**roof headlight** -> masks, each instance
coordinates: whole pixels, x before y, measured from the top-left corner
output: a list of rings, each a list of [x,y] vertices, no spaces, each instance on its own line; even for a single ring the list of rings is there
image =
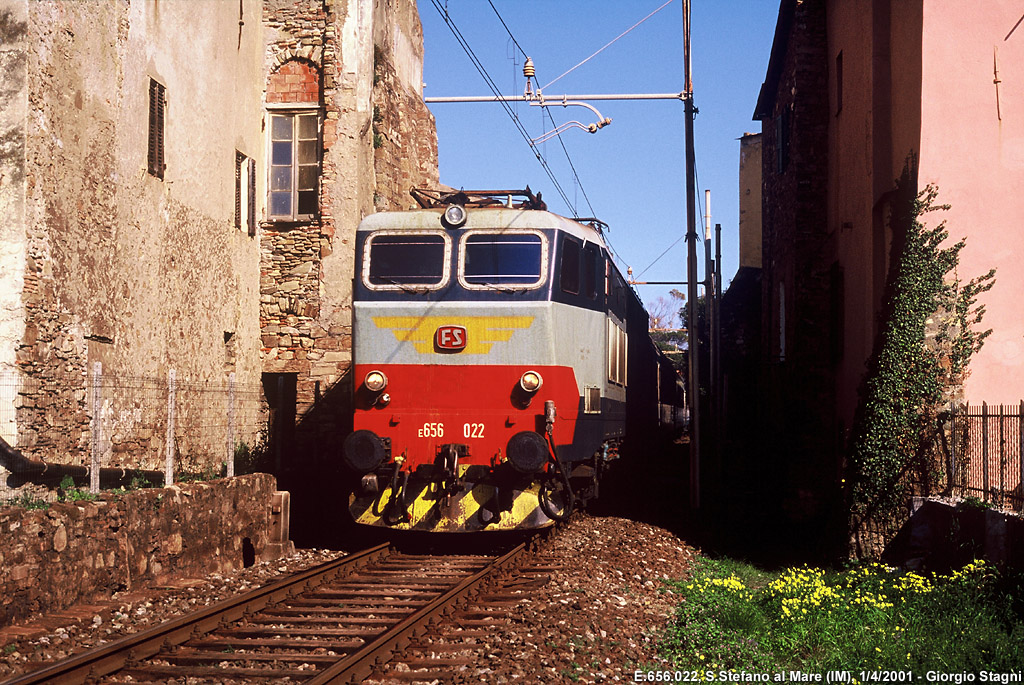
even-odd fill
[[[531,394],[537,392],[541,387],[543,383],[542,377],[537,371],[530,370],[523,373],[520,379],[519,384],[523,391]]]
[[[441,221],[449,228],[458,228],[464,225],[467,219],[467,210],[461,205],[453,204],[446,207]]]
[[[381,392],[387,385],[387,378],[384,373],[378,370],[368,372],[364,380],[365,387],[372,392]]]

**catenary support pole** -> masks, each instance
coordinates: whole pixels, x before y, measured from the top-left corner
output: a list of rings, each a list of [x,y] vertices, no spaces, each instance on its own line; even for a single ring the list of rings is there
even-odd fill
[[[698,279],[697,274],[696,193],[694,173],[695,163],[693,124],[694,114],[690,59],[690,0],[684,0],[684,46],[685,94],[685,154],[687,209],[686,216],[688,315],[689,398],[690,426],[690,509],[700,509],[700,426],[699,353],[697,341],[697,311],[696,306]]]

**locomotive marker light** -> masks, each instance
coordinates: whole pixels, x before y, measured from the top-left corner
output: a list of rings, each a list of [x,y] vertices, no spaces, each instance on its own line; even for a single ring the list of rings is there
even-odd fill
[[[544,383],[542,377],[537,371],[529,370],[522,374],[512,391],[511,396],[512,402],[521,409],[525,409],[530,406],[533,398]]]
[[[523,373],[520,379],[520,387],[527,393],[535,393],[542,387],[543,381],[542,377],[537,371],[530,370]]]
[[[467,211],[463,206],[456,204],[450,204],[445,210],[442,216],[442,224],[449,228],[459,228],[465,224],[467,219]]]
[[[382,392],[387,385],[387,378],[385,374],[377,369],[372,371],[368,372],[364,380],[364,384],[369,391],[376,393]]]

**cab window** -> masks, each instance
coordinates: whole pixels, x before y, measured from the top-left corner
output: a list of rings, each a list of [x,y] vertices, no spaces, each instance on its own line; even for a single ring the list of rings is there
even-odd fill
[[[582,276],[583,280],[583,294],[589,298],[596,299],[598,291],[598,273],[600,254],[596,245],[589,244],[583,249],[583,272]]]
[[[580,266],[581,252],[580,245],[577,241],[567,238],[563,238],[560,268],[560,285],[563,292],[577,295],[580,291]]]
[[[414,287],[439,288],[447,282],[450,245],[448,237],[442,232],[431,232],[417,233],[381,231],[368,236],[364,249],[363,280],[370,289],[384,290]]]
[[[487,289],[499,286],[533,288],[543,283],[547,262],[544,236],[538,232],[482,231],[472,231],[465,234],[462,239],[460,280],[465,287],[472,289]]]

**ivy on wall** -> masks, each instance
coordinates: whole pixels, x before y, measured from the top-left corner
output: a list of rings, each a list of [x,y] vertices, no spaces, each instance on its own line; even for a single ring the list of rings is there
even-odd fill
[[[965,240],[943,248],[949,234],[944,221],[930,228],[921,221],[925,214],[950,208],[936,203],[938,189],[931,184],[917,194],[910,163],[896,183],[890,221],[893,232],[893,261],[886,291],[881,328],[862,391],[851,443],[847,482],[851,516],[851,551],[859,557],[874,552],[864,538],[868,528],[885,536],[898,524],[913,483],[933,466],[928,458],[936,418],[944,393],[964,382],[971,357],[980,349],[991,330],[977,331],[985,310],[977,297],[994,286],[994,270],[963,284],[956,272]]]

